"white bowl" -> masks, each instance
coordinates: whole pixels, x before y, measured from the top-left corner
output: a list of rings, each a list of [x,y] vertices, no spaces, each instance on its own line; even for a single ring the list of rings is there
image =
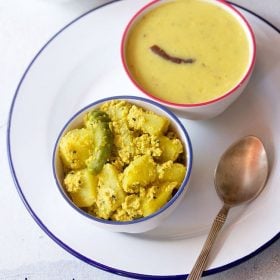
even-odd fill
[[[147,231],[156,227],[168,216],[174,211],[186,192],[190,177],[192,166],[192,161],[193,157],[192,152],[192,147],[190,139],[186,130],[180,121],[174,114],[164,107],[151,100],[138,97],[128,96],[116,96],[99,100],[82,109],[78,112],[68,121],[59,134],[54,148],[52,164],[53,164],[53,172],[56,183],[63,197],[71,207],[93,223],[93,224],[111,231],[117,232],[138,233]],[[133,104],[140,106],[145,109],[152,111],[159,115],[167,117],[170,121],[172,129],[176,132],[182,143],[186,154],[186,173],[183,181],[180,187],[174,196],[160,209],[156,212],[146,217],[131,221],[123,222],[100,219],[89,214],[77,207],[68,196],[63,186],[63,182],[64,176],[62,163],[59,156],[58,148],[61,137],[70,130],[81,126],[83,121],[83,117],[85,113],[99,107],[101,104],[111,100],[125,100]]]
[[[253,30],[243,15],[237,10],[229,4],[224,1],[218,0],[199,0],[218,6],[233,16],[239,22],[247,37],[249,46],[249,57],[247,67],[242,77],[235,85],[235,86],[228,91],[223,93],[218,97],[205,102],[197,103],[187,103],[183,104],[171,102],[162,99],[154,96],[151,92],[147,92],[137,81],[130,72],[129,68],[127,65],[125,52],[127,39],[133,26],[146,14],[150,11],[167,2],[175,1],[173,0],[156,0],[151,2],[138,11],[132,18],[125,29],[122,39],[121,46],[121,55],[123,66],[128,76],[132,82],[143,94],[165,106],[168,107],[178,115],[190,119],[209,119],[215,117],[220,114],[225,110],[238,98],[245,88],[250,79],[255,64],[256,54],[256,44]]]

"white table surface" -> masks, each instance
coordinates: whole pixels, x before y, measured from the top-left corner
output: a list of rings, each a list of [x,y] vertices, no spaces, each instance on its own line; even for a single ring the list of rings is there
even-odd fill
[[[47,236],[37,225],[27,211],[18,195],[11,176],[8,164],[6,149],[6,131],[9,108],[17,85],[26,67],[37,52],[50,37],[65,25],[76,17],[98,5],[111,1],[105,0],[0,0],[0,280],[26,280],[48,280],[67,279],[71,280],[102,279],[128,279],[99,270],[77,259],[62,249]],[[280,279],[280,239],[267,249],[248,261],[227,271],[203,278],[209,280],[218,279],[222,280],[245,279],[263,279],[276,280]],[[280,29],[280,0],[263,1],[259,0],[233,0],[233,2],[248,8],[267,19]]]

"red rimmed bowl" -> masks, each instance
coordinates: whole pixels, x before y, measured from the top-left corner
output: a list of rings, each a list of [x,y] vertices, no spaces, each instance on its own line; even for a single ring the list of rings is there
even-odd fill
[[[128,76],[137,88],[146,96],[173,110],[180,116],[191,119],[207,119],[212,118],[220,114],[230,106],[241,94],[249,81],[254,68],[256,56],[256,45],[253,31],[249,24],[242,14],[226,2],[217,0],[195,0],[191,1],[173,0],[157,0],[151,2],[138,11],[129,22],[124,32],[121,45],[121,54],[123,66]],[[183,6],[192,3],[204,6],[203,10],[210,10],[200,17],[191,10],[188,12],[181,12],[177,18],[167,15],[168,8],[178,4]],[[193,25],[195,32],[205,33],[204,36],[209,39],[202,40],[199,45],[187,45],[186,41],[182,40],[184,36],[176,29],[176,25],[184,26],[183,32],[194,32],[186,30]],[[214,25],[211,31],[209,27],[211,22],[211,17]],[[207,57],[205,49],[211,49]],[[174,13],[174,7],[169,11]],[[222,69],[224,63],[226,71]],[[210,41],[212,37],[217,40]],[[216,52],[210,52],[216,48]],[[214,12],[218,12],[217,17]],[[158,30],[154,27],[158,25]]]

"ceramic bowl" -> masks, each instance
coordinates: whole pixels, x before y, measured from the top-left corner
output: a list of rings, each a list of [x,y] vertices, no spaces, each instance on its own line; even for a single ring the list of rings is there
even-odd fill
[[[175,210],[185,194],[188,188],[192,166],[192,160],[193,158],[191,141],[186,130],[178,118],[170,111],[163,106],[154,101],[143,98],[130,96],[117,96],[96,101],[77,112],[65,125],[59,134],[54,148],[52,165],[53,163],[53,172],[55,180],[63,199],[75,210],[95,225],[111,231],[117,232],[138,233],[147,231],[156,227]],[[64,135],[70,130],[76,128],[81,127],[85,113],[99,107],[103,103],[112,100],[124,100],[160,115],[167,117],[169,119],[172,130],[176,132],[182,143],[186,157],[185,163],[186,167],[186,173],[183,181],[177,192],[175,194],[163,207],[156,212],[146,217],[124,222],[114,221],[97,218],[89,214],[76,206],[69,197],[63,185],[64,174],[63,167],[59,154],[59,144],[62,137]],[[62,199],[61,203],[64,203]]]
[[[127,42],[133,28],[145,15],[154,9],[158,8],[158,7],[174,0],[156,0],[151,2],[138,11],[132,18],[128,24],[123,34],[121,45],[121,55],[123,66],[128,76],[132,82],[139,90],[143,95],[167,107],[168,107],[178,115],[190,119],[209,119],[215,117],[223,112],[227,108],[241,95],[250,79],[255,64],[256,52],[256,45],[253,30],[243,15],[237,10],[229,4],[224,1],[206,0],[199,0],[219,7],[234,17],[245,32],[247,38],[249,53],[248,62],[244,73],[232,88],[225,92],[221,92],[216,98],[197,103],[176,103],[157,97],[151,92],[147,91],[141,84],[138,79],[134,77],[127,62],[126,55]],[[186,21],[188,17],[186,14]],[[232,32],[229,29],[228,32]]]

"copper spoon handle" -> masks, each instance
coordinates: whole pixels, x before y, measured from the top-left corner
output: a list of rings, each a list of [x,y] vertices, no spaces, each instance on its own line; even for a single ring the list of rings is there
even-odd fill
[[[205,242],[201,252],[192,270],[187,279],[190,280],[195,280],[200,279],[201,276],[207,264],[209,254],[214,243],[218,235],[218,234],[223,226],[227,217],[228,212],[230,208],[228,205],[224,205],[217,215],[212,225],[211,229]]]

